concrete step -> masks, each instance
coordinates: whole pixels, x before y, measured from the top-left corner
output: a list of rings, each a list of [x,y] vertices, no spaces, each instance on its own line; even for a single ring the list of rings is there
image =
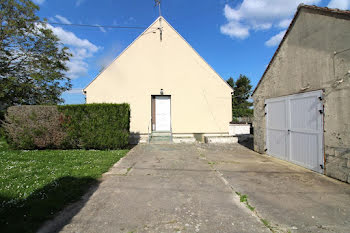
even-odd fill
[[[162,143],[172,143],[172,137],[170,133],[170,135],[168,134],[164,134],[161,136],[159,136],[159,134],[154,135],[153,133],[150,137],[150,143],[155,143],[160,144],[160,143],[164,144]]]
[[[171,141],[150,141],[149,145],[150,144],[173,144],[173,142]]]
[[[152,131],[151,136],[169,136],[169,137],[173,134],[170,132],[153,132]]]

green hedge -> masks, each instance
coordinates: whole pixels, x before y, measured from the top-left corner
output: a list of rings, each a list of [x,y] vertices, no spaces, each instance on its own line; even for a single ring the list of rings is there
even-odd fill
[[[64,114],[65,118],[63,124],[63,126],[67,135],[63,144],[67,148],[103,149],[108,149],[123,148],[128,144],[130,119],[130,109],[128,104],[87,104],[85,105],[75,105],[59,106],[58,108],[60,112]]]
[[[8,143],[13,147],[19,149],[45,149],[49,148],[62,149],[76,149],[80,148],[87,149],[117,149],[125,147],[128,143],[129,135],[130,113],[130,108],[128,104],[85,104],[83,105],[49,106],[16,106],[8,108],[3,125]]]
[[[8,108],[5,117],[5,122],[2,124],[5,132],[5,136],[10,146],[19,149],[53,148],[59,148],[63,142],[66,135],[61,125],[61,119],[64,118],[60,114],[56,106],[14,106]]]

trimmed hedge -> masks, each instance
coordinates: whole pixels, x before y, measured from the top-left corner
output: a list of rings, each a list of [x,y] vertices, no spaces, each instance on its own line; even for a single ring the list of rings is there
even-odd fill
[[[63,126],[67,135],[63,144],[67,148],[103,149],[108,149],[123,148],[128,144],[129,136],[130,114],[130,109],[128,104],[87,104],[85,105],[74,105],[58,106],[59,111],[64,114],[65,118],[63,124]]]
[[[9,144],[15,148],[22,149],[51,148],[59,148],[65,137],[65,133],[60,123],[60,114],[56,106],[14,106],[8,108],[3,125],[5,132],[5,136]]]
[[[49,148],[60,149],[116,149],[123,148],[128,144],[130,119],[130,108],[128,104],[85,104],[83,105],[49,106],[16,106],[8,108],[3,125],[8,143],[13,147],[19,149],[45,149]]]

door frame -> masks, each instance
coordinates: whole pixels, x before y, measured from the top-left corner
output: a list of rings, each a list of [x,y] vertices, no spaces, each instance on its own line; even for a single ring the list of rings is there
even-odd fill
[[[151,131],[154,132],[172,132],[172,106],[171,95],[161,95],[157,94],[159,95],[151,95]],[[156,97],[169,97],[170,103],[170,131],[157,131],[156,126]]]
[[[291,121],[290,100],[295,99],[301,98],[309,96],[318,96],[322,102],[324,91],[322,90],[316,90],[307,92],[299,93],[283,96],[273,98],[265,99],[265,115],[267,115],[265,121],[266,137],[265,144],[266,148],[266,152],[268,153],[269,141],[269,134],[268,119],[269,115],[268,111],[267,104],[272,102],[283,101],[285,102],[286,110],[286,121],[287,133],[285,153],[286,153],[285,158],[281,158],[280,156],[271,155],[278,158],[304,167],[311,170],[321,173],[325,173],[325,164],[324,143],[324,107],[323,103],[321,102],[318,110],[323,112],[320,115],[321,119],[320,120],[320,124],[322,135],[318,139],[321,146],[318,148],[319,152],[318,158],[317,158],[319,162],[324,168],[316,170],[311,169],[300,163],[291,159],[291,137],[289,132],[291,131],[291,127],[290,123]]]

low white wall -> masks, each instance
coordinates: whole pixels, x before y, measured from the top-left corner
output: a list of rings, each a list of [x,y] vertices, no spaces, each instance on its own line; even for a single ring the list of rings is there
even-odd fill
[[[230,124],[229,127],[229,135],[233,136],[237,135],[241,135],[250,134],[250,125],[248,124]]]
[[[238,137],[228,136],[205,136],[205,143],[209,143],[209,144],[213,143],[218,144],[228,144],[237,143],[238,141]]]
[[[173,143],[194,143],[198,142],[213,143],[235,143],[239,140],[238,139],[237,137],[232,137],[232,136],[225,133],[219,134],[221,133],[218,133],[214,134],[203,134],[202,136],[202,140],[200,139],[196,139],[193,134],[173,134]],[[141,144],[146,143],[148,143],[148,134],[139,134],[131,133],[129,139],[129,144],[134,145],[141,143]]]
[[[196,141],[197,140],[193,137],[173,137],[173,143],[195,143]]]

